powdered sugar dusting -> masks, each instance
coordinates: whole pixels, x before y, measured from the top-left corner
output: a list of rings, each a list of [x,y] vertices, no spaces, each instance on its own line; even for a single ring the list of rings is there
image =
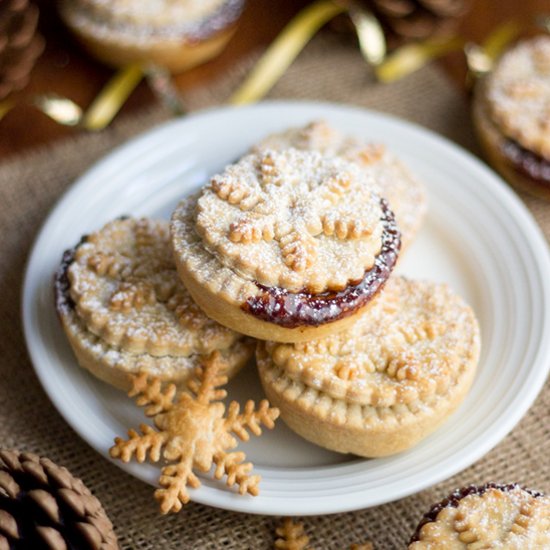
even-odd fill
[[[161,41],[179,41],[204,38],[219,31],[234,22],[240,14],[244,4],[242,0],[63,0],[60,7],[64,16],[79,30],[96,38],[124,44],[145,46],[149,43],[157,44]]]
[[[550,36],[540,36],[533,39],[522,42],[503,55],[488,79],[486,87],[486,94],[489,112],[501,131],[524,147],[550,160]]]
[[[413,177],[407,168],[383,145],[366,143],[352,136],[346,136],[323,121],[314,121],[302,127],[293,128],[269,136],[252,148],[253,153],[268,150],[283,150],[291,147],[302,150],[316,150],[325,155],[342,157],[357,164],[361,168],[369,173],[377,187],[378,193],[387,198],[394,213],[402,236],[403,249],[412,241],[422,222],[427,208],[426,190],[423,184]]]
[[[306,288],[314,292],[343,289],[349,281],[361,279],[366,269],[372,266],[375,256],[380,251],[382,230],[380,205],[370,177],[362,172],[357,166],[342,159],[323,156],[319,152],[288,149],[280,152],[270,151],[248,155],[234,165],[228,166],[222,174],[214,176],[199,198],[197,206],[196,229],[207,249],[217,256],[221,263],[247,278],[268,286],[279,286],[291,291],[296,291]]]
[[[77,249],[74,260],[68,270],[70,292],[78,314],[92,333],[100,337],[107,343],[133,353],[148,353],[155,356],[186,356],[196,353],[208,353],[216,349],[226,348],[240,338],[238,334],[209,319],[194,303],[177,275],[170,244],[168,223],[161,221],[125,219],[113,221],[91,236]]]
[[[550,498],[528,491],[517,485],[502,486],[490,484],[477,491],[468,491],[466,496],[461,495],[461,491],[457,491],[457,496],[451,495],[452,506],[442,507],[435,520],[426,522],[418,533],[417,540],[409,545],[410,550],[426,550],[437,547],[452,550],[482,549],[487,548],[505,550],[536,550],[550,547]]]
[[[366,313],[348,330],[329,337],[301,344],[288,344],[266,343],[266,349],[275,365],[289,378],[321,390],[333,398],[381,408],[418,403],[428,404],[453,392],[458,380],[477,363],[479,348],[479,328],[472,310],[445,285],[411,281],[395,276],[387,282],[383,291]]]

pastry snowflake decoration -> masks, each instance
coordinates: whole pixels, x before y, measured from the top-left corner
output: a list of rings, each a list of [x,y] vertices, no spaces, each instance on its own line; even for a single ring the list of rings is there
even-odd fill
[[[307,287],[319,292],[334,283],[334,272],[341,271],[341,265],[350,265],[355,279],[360,279],[372,263],[380,247],[380,204],[371,180],[361,172],[357,166],[342,159],[322,156],[319,152],[288,149],[280,152],[269,150],[247,156],[214,177],[198,201],[196,228],[208,248],[216,250],[223,261],[242,272],[252,275],[262,284],[283,286],[289,289]],[[260,273],[255,272],[258,265],[269,266]],[[347,282],[337,280],[335,285],[344,287]]]
[[[110,456],[128,462],[134,457],[139,462],[144,462],[148,456],[152,463],[164,458],[169,464],[162,469],[159,482],[161,487],[155,493],[162,513],[177,512],[191,499],[187,487],[198,488],[201,484],[194,471],[208,472],[215,465],[214,477],[219,480],[226,474],[228,487],[238,486],[239,493],[257,495],[260,475],[251,475],[252,463],[246,461],[245,452],[229,452],[239,444],[236,437],[245,442],[250,436],[247,430],[257,436],[262,435],[261,424],[272,430],[280,411],[270,406],[267,400],[262,400],[256,410],[253,400],[247,402],[241,414],[238,402],[232,401],[227,409],[220,401],[228,394],[221,386],[227,383],[227,377],[222,373],[226,366],[218,352],[214,352],[203,362],[203,366],[196,370],[196,377],[189,380],[187,384],[189,392],[176,393],[176,386],[172,383],[163,388],[160,380],[141,374],[134,377],[129,396],[136,397],[136,403],[145,408],[145,415],[153,418],[156,429],[146,424],[140,424],[140,433],[132,428],[128,432],[129,439],[115,438],[115,444],[110,450]]]
[[[275,550],[313,550],[313,547],[309,546],[309,538],[306,534],[302,523],[296,523],[290,518],[285,518],[280,526],[276,528],[277,539],[274,546]],[[369,542],[361,544],[352,544],[349,550],[373,550],[373,545]]]

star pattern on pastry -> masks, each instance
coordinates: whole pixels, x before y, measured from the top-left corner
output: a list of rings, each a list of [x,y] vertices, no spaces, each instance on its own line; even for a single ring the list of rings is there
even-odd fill
[[[277,538],[274,545],[274,550],[315,550],[309,544],[310,538],[305,532],[303,524],[295,522],[288,517],[283,519],[282,523],[276,528],[276,532]],[[367,542],[360,544],[352,544],[349,550],[373,550],[373,546],[371,542]]]
[[[228,232],[228,237],[232,242],[245,244],[274,241],[278,242],[282,258],[286,266],[295,271],[301,272],[310,267],[317,256],[317,242],[315,238],[321,234],[343,240],[357,239],[373,233],[372,224],[363,220],[357,210],[336,207],[341,200],[349,191],[353,177],[344,170],[326,177],[320,185],[311,189],[304,185],[287,186],[284,181],[289,177],[286,169],[288,164],[286,157],[277,152],[268,150],[259,157],[259,187],[253,190],[241,181],[231,176],[217,176],[212,179],[211,186],[219,198],[239,207],[243,214],[235,221],[231,223]],[[281,187],[280,192],[274,192],[269,186]]]
[[[141,423],[139,430],[129,429],[127,440],[117,437],[114,445],[110,450],[110,455],[127,463],[134,457],[140,464],[148,458],[153,462],[158,462],[162,457],[168,464],[162,469],[159,481],[160,487],[155,493],[162,513],[177,512],[190,500],[188,487],[197,488],[202,484],[194,471],[207,472],[215,465],[214,478],[219,479],[226,475],[227,487],[237,486],[240,494],[258,495],[260,476],[251,474],[253,464],[245,461],[245,452],[232,452],[240,440],[247,441],[251,433],[256,436],[262,435],[262,425],[272,430],[280,411],[270,406],[268,400],[262,400],[256,409],[254,402],[249,399],[241,413],[239,404],[233,400],[227,408],[221,401],[228,393],[219,387],[227,383],[227,378],[223,373],[227,366],[216,351],[203,361],[203,365],[196,370],[195,376],[187,382],[187,391],[177,392],[174,383],[163,387],[160,380],[142,374],[134,376],[129,396],[136,398],[136,403],[144,409],[145,415],[154,419],[154,427]]]

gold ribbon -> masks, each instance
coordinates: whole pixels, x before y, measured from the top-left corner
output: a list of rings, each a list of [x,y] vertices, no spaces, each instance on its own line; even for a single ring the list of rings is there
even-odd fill
[[[59,124],[67,126],[79,126],[88,130],[96,131],[105,128],[114,118],[143,77],[144,73],[139,65],[130,65],[117,72],[108,82],[85,111],[73,100],[52,93],[38,95],[31,98],[31,103],[44,114]],[[16,104],[14,100],[6,100],[0,103],[0,121]]]
[[[144,73],[140,65],[132,64],[117,72],[113,78],[109,81],[92,103],[82,117],[80,122],[81,126],[89,130],[97,131],[106,127],[116,115],[142,79],[144,75]]]
[[[291,20],[263,55],[245,81],[231,97],[229,103],[237,105],[253,102],[262,98],[274,85],[285,72],[307,43],[322,26],[337,15],[345,11],[345,7],[330,0],[318,0],[301,11]]]
[[[384,62],[379,65],[374,69],[376,77],[382,82],[389,83],[400,79],[418,70],[431,61],[448,53],[462,49],[465,43],[464,39],[452,36],[448,38],[433,40],[410,44],[400,47],[387,57]]]

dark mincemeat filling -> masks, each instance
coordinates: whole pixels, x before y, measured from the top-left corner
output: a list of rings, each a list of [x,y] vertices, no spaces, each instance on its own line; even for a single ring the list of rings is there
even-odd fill
[[[515,484],[505,484],[487,483],[486,485],[480,486],[473,485],[454,491],[450,496],[433,506],[428,513],[424,515],[410,541],[409,544],[420,540],[420,531],[425,524],[436,521],[437,516],[444,508],[451,507],[456,508],[462,499],[472,494],[482,496],[488,489],[497,489],[503,492],[508,492],[513,490],[518,487],[527,492],[535,498],[543,497],[542,493],[525,488]]]
[[[68,276],[68,269],[74,260],[77,249],[88,239],[86,235],[81,238],[79,243],[74,247],[65,251],[63,254],[61,262],[57,270],[54,275],[54,298],[56,310],[59,316],[74,310],[75,305],[70,295],[70,282]]]
[[[509,139],[504,141],[501,147],[501,151],[512,166],[515,171],[541,185],[550,185],[550,161],[539,155],[523,147],[515,141]]]
[[[293,293],[279,287],[267,287],[256,282],[257,287],[264,292],[256,296],[250,298],[241,306],[243,310],[257,318],[287,328],[294,328],[300,326],[316,326],[341,319],[350,315],[363,306],[381,289],[395,266],[401,245],[400,233],[397,227],[394,215],[385,199],[381,199],[382,220],[384,227],[381,250],[375,259],[374,265],[366,271],[363,280],[349,284],[343,291],[329,291],[317,294],[311,293],[306,290]]]

